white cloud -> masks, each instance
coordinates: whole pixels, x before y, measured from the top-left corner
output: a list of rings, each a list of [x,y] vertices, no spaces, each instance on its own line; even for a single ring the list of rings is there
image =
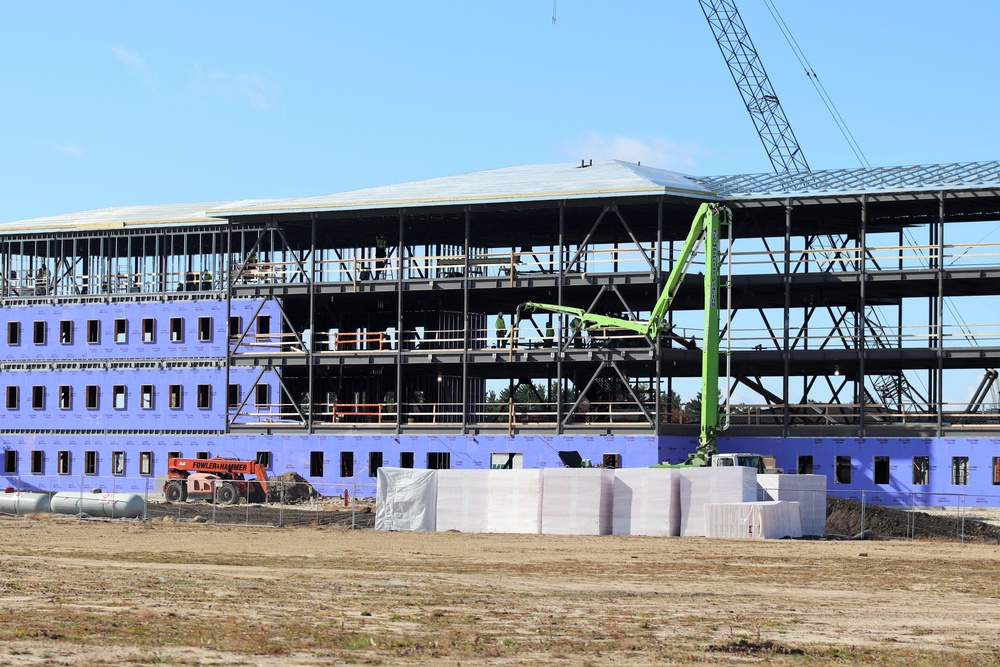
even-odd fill
[[[587,132],[577,140],[569,143],[564,147],[564,151],[571,160],[588,159],[600,160],[615,159],[631,162],[640,162],[648,166],[685,172],[691,172],[696,165],[696,157],[704,151],[700,147],[693,145],[681,145],[659,137],[640,138],[617,135],[606,136],[593,132]]]
[[[246,74],[230,75],[217,66],[207,70],[198,69],[196,76],[196,88],[208,91],[220,97],[241,100],[253,108],[265,110],[271,108],[274,94],[274,87],[262,76],[255,74]]]
[[[122,63],[134,70],[141,70],[145,68],[145,60],[137,52],[126,49],[123,45],[118,45],[112,48],[114,53]]]
[[[83,155],[83,150],[79,146],[73,145],[50,145],[49,147],[53,152],[67,155],[76,156],[78,157]]]

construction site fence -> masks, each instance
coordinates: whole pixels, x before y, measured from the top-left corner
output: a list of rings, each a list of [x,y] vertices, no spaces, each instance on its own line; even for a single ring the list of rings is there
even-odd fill
[[[870,539],[935,539],[996,542],[1000,536],[1000,495],[870,490],[837,490],[827,490],[828,515],[827,534],[838,533],[847,537]]]
[[[26,476],[7,479],[6,493],[79,494],[80,499],[108,499],[117,494],[142,496],[144,504],[141,516],[115,516],[115,503],[105,503],[95,518],[123,518],[254,526],[337,526],[347,528],[371,528],[374,523],[375,500],[372,494],[373,482],[363,470],[361,475],[336,484],[268,480],[266,496],[254,484],[236,485],[237,493],[233,502],[226,502],[217,489],[209,490],[203,498],[168,503],[164,496],[164,477],[82,476]],[[832,489],[813,493],[798,491],[795,499],[802,504],[802,512],[822,512],[824,505],[827,516],[826,535],[857,539],[943,539],[959,541],[996,541],[1000,535],[1000,495],[909,492],[901,491]],[[762,487],[758,492],[758,500],[774,500]],[[120,506],[134,508],[134,504],[121,502]]]
[[[226,525],[269,526],[339,526],[347,528],[371,528],[374,523],[375,498],[364,494],[373,491],[375,481],[366,478],[348,478],[337,484],[268,480],[266,495],[251,481],[244,483],[219,481],[201,497],[168,503],[164,495],[164,477],[83,476],[30,476],[7,478],[7,486],[0,495],[18,493],[79,494],[82,510],[80,514],[94,518],[115,519],[169,520]],[[145,504],[140,517],[126,511],[135,507],[135,503],[125,503],[124,498],[133,494],[142,497]],[[225,484],[236,490],[232,503],[218,488]],[[98,511],[88,511],[91,501],[100,506]],[[0,513],[15,513],[0,504]],[[125,508],[118,514],[116,508]]]

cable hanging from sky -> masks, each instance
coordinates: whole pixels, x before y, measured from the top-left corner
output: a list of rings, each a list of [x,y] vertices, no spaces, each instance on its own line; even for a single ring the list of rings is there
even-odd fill
[[[842,135],[848,143],[852,151],[863,167],[870,169],[871,167],[865,155],[834,104],[832,99],[826,91],[805,55],[778,11],[771,0],[764,0],[764,3],[806,74],[808,78],[819,95]]]

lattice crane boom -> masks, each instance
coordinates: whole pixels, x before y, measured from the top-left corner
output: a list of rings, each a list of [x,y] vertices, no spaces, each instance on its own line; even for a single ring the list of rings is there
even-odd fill
[[[734,0],[699,0],[702,9],[773,166],[774,170],[779,173],[810,171],[809,167],[776,95],[736,6]]]

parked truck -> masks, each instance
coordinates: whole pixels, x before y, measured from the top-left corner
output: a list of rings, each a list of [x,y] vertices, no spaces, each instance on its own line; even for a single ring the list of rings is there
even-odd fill
[[[165,499],[170,502],[183,502],[189,500],[202,500],[213,501],[221,505],[232,505],[245,498],[249,502],[263,502],[267,496],[267,475],[263,466],[256,461],[247,461],[230,458],[216,457],[210,459],[168,458],[168,479],[164,484],[163,491]],[[249,475],[256,479],[246,479]]]

